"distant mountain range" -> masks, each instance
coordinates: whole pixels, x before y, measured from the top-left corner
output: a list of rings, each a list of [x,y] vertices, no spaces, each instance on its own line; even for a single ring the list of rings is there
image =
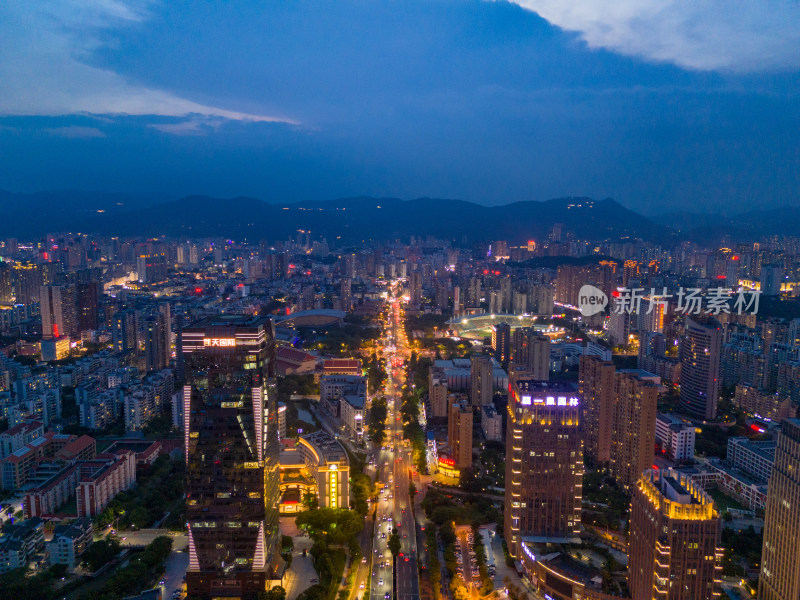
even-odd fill
[[[779,233],[797,233],[800,222],[800,208],[787,208],[752,212],[717,222],[712,217],[683,214],[666,215],[652,220],[626,208],[612,199],[564,198],[541,202],[529,201],[489,207],[459,200],[424,198],[405,201],[393,198],[356,197],[325,201],[277,204],[246,197],[228,199],[194,196],[163,202],[125,194],[60,191],[19,194],[0,190],[0,236],[26,238],[61,232],[78,232],[120,236],[225,237],[236,239],[286,239],[298,230],[310,230],[314,239],[319,236],[353,242],[362,240],[431,235],[444,238],[483,241],[502,239],[518,242],[530,239],[541,241],[557,222],[563,224],[563,230],[583,239],[610,240],[638,238],[662,243],[677,238],[729,234],[752,236]]]

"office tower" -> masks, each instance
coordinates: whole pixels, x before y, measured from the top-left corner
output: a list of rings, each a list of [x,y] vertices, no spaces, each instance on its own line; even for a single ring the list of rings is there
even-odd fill
[[[633,599],[691,600],[709,600],[720,598],[721,550],[718,546],[721,529],[719,514],[711,498],[687,476],[671,469],[661,471],[653,469],[645,472],[635,486],[631,503],[628,588]]]
[[[42,286],[40,290],[40,307],[42,322],[42,334],[44,338],[52,339],[62,336],[76,337],[78,332],[77,325],[76,302],[75,286],[52,286]]]
[[[655,432],[657,413],[658,385],[650,380],[642,378],[635,372],[621,371],[615,374],[615,400],[612,418],[612,429],[610,473],[625,490],[630,490],[643,472],[651,466],[655,441]]]
[[[800,504],[800,419],[791,418],[783,421],[775,453],[775,459],[768,485],[761,567],[758,595],[759,600],[792,600],[800,598],[800,512],[798,508]]]
[[[448,444],[457,469],[471,468],[472,464],[472,441],[473,413],[471,407],[467,406],[462,402],[454,402],[449,405],[448,414]]]
[[[508,323],[502,322],[492,327],[492,345],[495,359],[507,370],[510,359],[511,343],[511,329]]]
[[[189,549],[189,566],[186,577],[189,596],[246,598],[265,590],[267,581],[276,577],[278,529],[278,415],[275,385],[274,326],[269,318],[240,315],[222,315],[207,318],[183,330],[183,349],[187,379],[184,388],[184,429],[187,466],[186,495]]]
[[[166,316],[160,311],[146,317],[144,334],[145,340],[145,360],[146,372],[154,371],[163,369],[169,366],[168,341],[169,331],[166,322]]]
[[[563,386],[530,380],[517,380],[512,384],[509,396],[507,419],[504,530],[509,552],[512,557],[519,558],[521,542],[528,537],[573,538],[579,535],[581,513],[583,464],[582,443],[579,427],[579,401],[569,386]]]
[[[409,305],[416,307],[420,307],[422,300],[422,273],[418,271],[412,271],[409,276]]]
[[[99,302],[99,283],[95,281],[91,281],[83,283],[78,283],[76,287],[78,331],[80,332],[96,330],[98,326]]]
[[[604,361],[599,358],[585,355],[580,357],[579,374],[579,395],[581,399],[583,415],[585,451],[588,457],[597,464],[601,465],[609,463],[611,459],[611,443],[615,396],[615,375],[616,371],[613,363]]]
[[[537,333],[533,328],[519,328],[514,330],[512,338],[512,360],[514,364],[528,371],[531,379],[545,381],[549,380],[550,354],[550,341],[548,337]]]
[[[493,374],[493,365],[491,360],[488,356],[482,355],[473,355],[471,358],[471,403],[472,407],[487,405],[492,403],[494,381]]]
[[[112,339],[113,347],[116,352],[122,352],[128,350],[137,348],[136,321],[134,312],[130,310],[125,310],[115,313],[112,319]]]
[[[709,317],[704,319],[686,316],[685,321],[685,330],[680,349],[681,370],[680,375],[680,403],[682,410],[698,418],[709,420],[715,418],[719,393],[720,361],[723,329],[717,320]]]
[[[353,305],[351,289],[351,280],[346,277],[341,280],[340,285],[340,295],[342,310],[349,312],[352,308]]]

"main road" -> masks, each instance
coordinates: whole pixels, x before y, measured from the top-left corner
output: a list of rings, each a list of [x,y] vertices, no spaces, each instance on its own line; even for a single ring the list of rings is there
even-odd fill
[[[380,489],[372,557],[372,581],[370,585],[370,600],[420,600],[417,555],[416,525],[413,513],[413,504],[409,492],[412,470],[411,452],[404,441],[400,414],[401,392],[405,376],[403,370],[407,352],[401,318],[399,299],[390,295],[388,302],[388,328],[384,350],[387,372],[386,394],[387,406],[386,440],[382,448],[374,448],[371,456],[376,465],[378,485]],[[397,530],[400,540],[400,551],[394,561],[388,547],[388,541],[393,530]]]

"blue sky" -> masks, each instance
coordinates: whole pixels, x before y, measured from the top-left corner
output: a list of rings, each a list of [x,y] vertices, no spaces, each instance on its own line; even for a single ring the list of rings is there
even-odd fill
[[[0,187],[14,192],[66,188],[144,193],[168,198],[197,193],[226,197],[244,195],[284,202],[358,195],[459,198],[489,205],[576,195],[611,197],[648,215],[683,210],[734,212],[758,206],[800,204],[800,13],[797,2],[767,0],[733,3],[721,0],[581,0],[520,0],[516,3],[479,0],[217,2],[65,0],[0,4]]]

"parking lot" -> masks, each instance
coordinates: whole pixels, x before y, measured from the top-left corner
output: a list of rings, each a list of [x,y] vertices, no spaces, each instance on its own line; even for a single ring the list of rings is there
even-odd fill
[[[457,573],[463,578],[468,590],[477,592],[480,588],[481,583],[480,572],[478,568],[478,558],[475,549],[475,540],[472,533],[472,528],[467,526],[460,526],[455,529],[461,556],[459,561]],[[489,576],[493,576],[494,566],[489,571]]]

